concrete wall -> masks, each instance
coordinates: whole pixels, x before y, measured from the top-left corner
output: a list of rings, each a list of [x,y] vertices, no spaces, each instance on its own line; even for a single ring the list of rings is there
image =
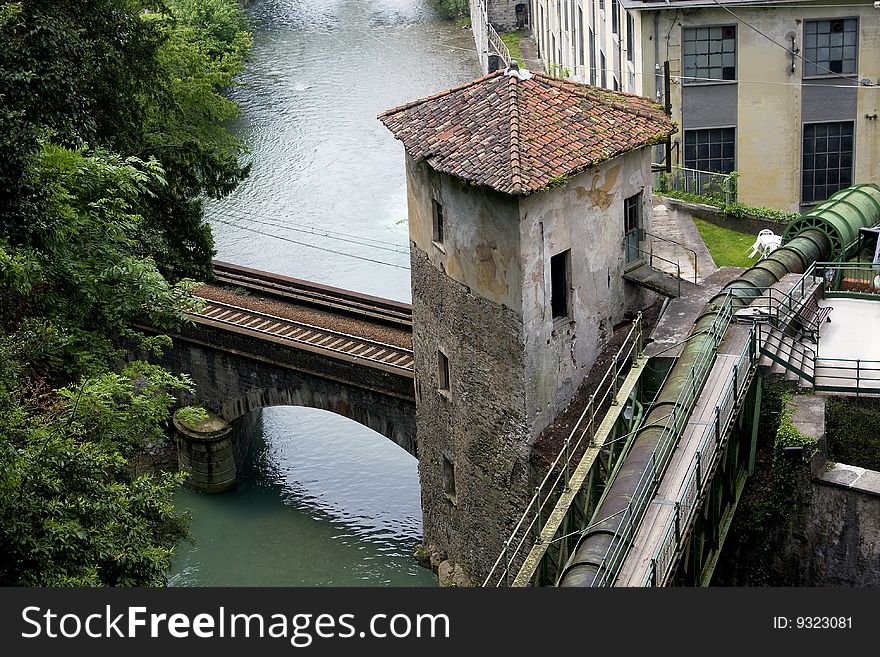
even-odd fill
[[[487,9],[489,22],[500,32],[505,31],[512,31],[517,29],[515,7],[519,4],[529,5],[529,0],[486,0]]]
[[[699,127],[682,114],[683,93],[700,94],[699,104],[726,107],[730,84],[737,85],[736,103],[737,133],[736,169],[739,173],[739,200],[750,205],[765,206],[788,211],[802,211],[800,187],[802,123],[819,110],[806,87],[802,89],[802,61],[798,59],[792,72],[792,55],[740,22],[737,26],[737,83],[724,82],[693,85],[671,84],[673,117],[683,129]],[[862,7],[853,6],[809,8],[738,7],[736,14],[779,43],[790,44],[789,34],[796,34],[796,44],[803,55],[803,19],[859,16],[858,80],[867,79],[880,84],[880,24],[870,2]],[[673,79],[681,74],[681,40],[683,27],[733,25],[737,21],[720,7],[660,11],[656,34],[654,30],[654,11],[639,11],[642,39],[641,77],[644,81],[643,94],[654,98],[658,89],[655,80],[655,63],[662,64],[668,52]],[[854,183],[880,180],[880,120],[870,120],[865,117],[878,111],[880,93],[876,87],[858,87],[855,113],[849,101],[831,105],[836,116],[826,116],[827,120],[854,120],[856,140]],[[680,147],[673,159],[674,163],[683,163],[683,134],[678,134]],[[655,61],[655,38],[658,42],[659,62]],[[717,127],[730,125],[727,116]],[[807,79],[808,84],[818,84],[823,80]],[[841,94],[850,94],[846,89],[836,89]],[[849,84],[836,77],[834,83]]]
[[[521,203],[520,235],[522,268],[524,284],[522,301],[526,360],[526,407],[529,413],[530,437],[533,441],[568,403],[595,361],[599,351],[616,324],[624,320],[624,312],[638,310],[644,298],[634,291],[628,297],[623,277],[624,199],[642,192],[642,228],[651,229],[650,149],[645,148],[622,156],[572,178],[567,186],[527,196]],[[552,256],[571,249],[571,313],[569,319],[553,321],[550,304],[550,260]]]
[[[866,485],[846,485],[834,480],[834,475],[844,479],[838,470],[851,470],[850,466],[831,465],[828,474],[814,480],[808,495],[802,505],[799,518],[792,522],[793,529],[788,537],[785,553],[781,557],[787,586],[880,586],[880,472],[862,471],[862,477],[874,480]]]

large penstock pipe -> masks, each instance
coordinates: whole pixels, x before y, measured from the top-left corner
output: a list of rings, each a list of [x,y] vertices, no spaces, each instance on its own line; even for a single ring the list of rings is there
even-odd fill
[[[602,561],[617,534],[623,531],[621,520],[623,512],[636,493],[644,472],[663,433],[671,430],[675,422],[681,424],[686,420],[711,368],[707,368],[688,404],[680,413],[671,413],[676,404],[681,406],[680,394],[700,353],[718,338],[709,331],[729,293],[733,312],[747,306],[786,274],[804,272],[813,262],[846,260],[854,255],[860,228],[880,224],[880,186],[866,183],[839,191],[811,212],[793,221],[784,233],[785,244],[727,285],[706,304],[691,330],[680,355],[671,369],[618,471],[591,520],[607,518],[583,533],[558,582],[559,587],[592,587]]]

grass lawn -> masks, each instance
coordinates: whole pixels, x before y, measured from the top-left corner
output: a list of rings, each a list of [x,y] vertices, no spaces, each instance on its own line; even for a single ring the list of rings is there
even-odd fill
[[[747,257],[757,236],[721,227],[695,217],[694,222],[716,265],[720,267],[724,266],[751,267],[759,261],[758,256],[751,258]]]
[[[523,57],[520,42],[521,39],[527,36],[527,32],[523,30],[514,32],[504,33],[500,34],[502,40],[508,48],[510,52],[511,58],[517,60],[522,67],[523,63]]]

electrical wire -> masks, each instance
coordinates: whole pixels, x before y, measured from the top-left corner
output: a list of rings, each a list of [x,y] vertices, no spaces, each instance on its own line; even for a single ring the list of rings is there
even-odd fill
[[[215,219],[219,223],[231,226],[237,229],[281,240],[287,242],[297,244],[309,248],[337,255],[351,258],[400,269],[409,270],[411,267],[378,260],[366,257],[339,251],[318,246],[290,238],[243,226],[231,222]]]
[[[229,207],[221,213],[229,220],[252,221],[272,227],[292,230],[298,232],[303,232],[333,239],[338,239],[333,236],[340,236],[345,241],[353,241],[364,246],[383,245],[374,247],[384,250],[393,250],[399,253],[408,254],[408,249],[399,243],[360,236],[355,234],[323,228],[309,230],[284,221],[277,217],[272,217],[275,221],[268,222],[254,219],[251,213],[246,213]]]
[[[825,66],[807,59],[798,52],[795,52],[785,45],[775,40],[747,21],[743,19],[718,0],[711,0],[713,3],[727,12],[737,20],[747,26],[772,43],[785,50],[785,51],[807,63],[822,69],[835,77],[839,77],[845,79],[851,79],[847,76],[836,72]]]

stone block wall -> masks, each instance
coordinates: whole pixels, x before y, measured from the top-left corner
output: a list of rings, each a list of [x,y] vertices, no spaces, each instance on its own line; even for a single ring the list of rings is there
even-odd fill
[[[411,259],[413,299],[414,346],[416,362],[416,419],[422,499],[424,541],[432,563],[441,576],[441,583],[481,585],[529,498],[528,429],[524,397],[524,344],[521,315],[509,308],[473,294],[469,288],[442,273],[420,249],[413,247]],[[449,361],[449,391],[438,391],[438,350],[442,350]],[[449,465],[454,468],[454,493],[450,490]]]

